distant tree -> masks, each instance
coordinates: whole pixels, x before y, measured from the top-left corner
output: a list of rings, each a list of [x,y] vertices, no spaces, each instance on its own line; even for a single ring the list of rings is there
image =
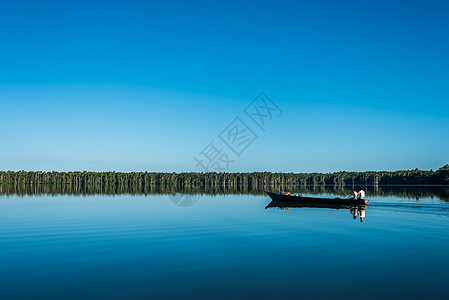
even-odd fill
[[[446,171],[444,170],[449,171],[449,164],[446,164],[446,165],[440,168],[439,171]]]
[[[446,164],[446,165],[440,168],[439,169],[436,173],[436,175],[438,183],[443,184],[449,184],[449,164]]]

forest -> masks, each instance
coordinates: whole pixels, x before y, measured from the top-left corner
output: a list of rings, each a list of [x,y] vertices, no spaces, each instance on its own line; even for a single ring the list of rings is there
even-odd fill
[[[281,173],[261,172],[239,173],[217,173],[213,172],[205,173],[188,172],[184,173],[133,172],[126,173],[122,172],[53,172],[31,171],[0,171],[0,184],[31,185],[46,184],[71,187],[96,186],[102,189],[108,189],[112,187],[116,189],[143,189],[154,186],[167,186],[199,188],[222,186],[233,188],[244,186],[255,187],[292,185],[332,185],[336,186],[387,185],[449,185],[449,166],[448,164],[435,171],[421,170],[382,171],[350,172],[345,171],[330,173]]]

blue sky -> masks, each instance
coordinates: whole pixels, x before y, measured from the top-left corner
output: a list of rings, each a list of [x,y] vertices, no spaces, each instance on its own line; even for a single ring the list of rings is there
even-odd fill
[[[222,150],[231,153],[216,137],[236,116],[241,116],[259,137],[230,165],[227,171],[272,171],[297,172],[355,170],[435,169],[448,162],[449,96],[449,3],[445,1],[172,1],[78,1],[71,3],[56,1],[13,1],[3,4],[0,13],[0,89],[2,146],[0,152],[0,170],[178,171],[202,171],[193,160],[209,142],[215,141]],[[245,117],[243,110],[261,91],[265,91],[283,111],[282,116],[272,120],[264,133]]]

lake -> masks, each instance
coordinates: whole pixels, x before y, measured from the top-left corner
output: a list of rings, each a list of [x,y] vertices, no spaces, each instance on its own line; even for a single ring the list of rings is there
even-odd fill
[[[103,194],[23,192],[8,191],[0,195],[0,299],[277,299],[343,299],[354,298],[373,299],[386,298],[412,299],[449,298],[447,286],[449,262],[449,187],[403,187],[367,187],[367,197],[370,201],[361,223],[361,211],[346,209],[279,207],[266,208],[271,201],[262,191],[189,193],[173,192]],[[318,196],[341,196],[348,191],[334,188],[290,188],[291,191]]]

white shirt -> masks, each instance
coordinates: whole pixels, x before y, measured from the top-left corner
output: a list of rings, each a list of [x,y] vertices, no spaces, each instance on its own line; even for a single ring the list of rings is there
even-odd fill
[[[365,197],[365,191],[364,190],[360,190],[357,194],[357,196],[360,196],[360,199],[364,199]]]

